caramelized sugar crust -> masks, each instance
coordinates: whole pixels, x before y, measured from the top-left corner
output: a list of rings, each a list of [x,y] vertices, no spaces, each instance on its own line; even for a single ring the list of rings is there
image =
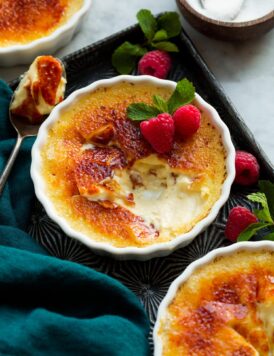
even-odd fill
[[[65,110],[51,128],[47,140],[41,152],[43,164],[43,173],[49,196],[54,203],[58,213],[68,221],[73,228],[84,233],[95,241],[107,242],[117,247],[136,246],[143,246],[164,241],[167,241],[152,224],[148,224],[144,219],[122,206],[116,206],[108,202],[101,202],[89,201],[84,195],[98,193],[102,187],[98,182],[104,182],[104,194],[114,188],[107,181],[112,177],[115,169],[122,170],[132,166],[136,161],[155,153],[147,142],[142,138],[138,123],[128,120],[126,116],[126,107],[133,102],[142,102],[151,103],[152,96],[156,94],[169,98],[170,92],[165,89],[141,84],[135,85],[128,83],[122,83],[109,88],[102,88],[80,99]],[[180,233],[188,231],[200,220],[207,215],[209,210],[220,195],[221,186],[226,176],[225,163],[225,153],[219,133],[212,125],[209,119],[203,114],[201,127],[193,137],[183,142],[177,139],[173,150],[168,154],[160,157],[167,165],[175,167],[181,171],[194,176],[196,180],[192,185],[192,189],[198,188],[206,180],[211,182],[209,196],[202,213],[188,225],[181,227]],[[130,206],[133,197],[129,194],[126,198]],[[169,240],[175,237],[171,234]],[[138,185],[137,180],[133,185]]]
[[[79,10],[82,5],[83,0],[74,0],[70,1],[66,0],[0,0],[0,47],[10,46],[17,44],[24,44],[48,35],[51,33],[68,20],[75,12]]]
[[[216,355],[269,355],[274,349],[274,252],[261,251],[259,252],[239,252],[232,256],[228,256],[218,259],[206,266],[195,271],[188,280],[180,288],[168,309],[166,317],[161,321],[160,334],[163,344],[163,355],[195,355],[199,356]]]
[[[81,194],[81,195],[85,195],[87,192],[92,193],[99,191],[96,183],[98,183],[102,181],[109,177],[111,177],[112,173],[115,168],[122,168],[126,166],[126,159],[124,155],[120,149],[107,147],[99,147],[92,150],[85,150],[76,162],[75,171],[74,169],[76,184]]]
[[[142,218],[131,213],[130,211],[120,207],[113,209],[104,206],[95,202],[90,201],[81,196],[73,196],[72,201],[74,209],[90,223],[96,231],[98,229],[103,236],[116,236],[123,240],[125,245],[129,245],[149,243],[157,237],[158,233],[151,226],[147,226]]]
[[[34,124],[40,124],[44,116],[38,111],[37,107],[41,101],[40,95],[42,96],[42,100],[47,104],[53,106],[62,101],[63,100],[63,96],[58,97],[57,94],[63,72],[62,66],[59,60],[51,56],[41,56],[36,59],[37,67],[37,76],[33,82],[29,79],[25,82],[24,87],[26,90],[26,96],[21,105],[17,106],[12,109],[13,114],[17,115],[23,117],[21,118],[27,117],[30,122]]]
[[[38,95],[40,90],[43,97],[46,103],[50,105],[56,105],[56,95],[61,78],[63,73],[63,69],[61,63],[52,56],[42,56],[38,62],[38,76],[39,80],[36,84],[36,88],[33,90],[35,91],[34,100],[38,101]],[[62,101],[62,98],[59,98],[58,102]]]

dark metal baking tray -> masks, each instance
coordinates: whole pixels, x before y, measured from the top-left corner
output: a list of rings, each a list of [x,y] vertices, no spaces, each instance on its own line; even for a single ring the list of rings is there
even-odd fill
[[[219,214],[216,220],[206,231],[201,234],[188,246],[178,250],[168,257],[156,258],[146,262],[126,261],[117,261],[110,258],[100,257],[94,254],[86,247],[77,241],[66,236],[55,223],[50,220],[36,199],[28,230],[30,234],[46,248],[52,255],[80,263],[91,267],[115,277],[127,286],[139,297],[147,312],[153,328],[158,306],[168,289],[171,283],[191,262],[204,255],[211,250],[227,244],[224,235],[224,227],[229,210],[234,206],[240,204],[250,208],[251,204],[246,197],[250,190],[242,188],[233,187],[230,198]],[[261,167],[261,177],[274,181],[274,172],[272,164],[267,158],[247,127],[227,97],[186,33],[182,31],[176,41],[181,53],[173,54],[173,67],[168,79],[177,81],[185,76],[194,83],[197,91],[202,97],[216,108],[222,119],[228,126],[232,135],[235,146],[253,153],[257,158]],[[142,34],[137,24],[103,40],[82,49],[63,58],[66,67],[68,80],[67,95],[77,89],[85,86],[99,79],[108,78],[118,75],[111,64],[111,55],[114,49],[125,40],[138,43],[142,41]],[[12,88],[16,87],[18,80],[11,83]],[[152,339],[150,333],[150,340],[152,348]]]

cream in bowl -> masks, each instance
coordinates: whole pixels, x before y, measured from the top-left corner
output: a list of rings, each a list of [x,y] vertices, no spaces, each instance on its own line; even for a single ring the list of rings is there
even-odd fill
[[[231,0],[226,2],[217,0],[187,0],[190,6],[192,6],[196,11],[205,16],[219,21],[226,21],[237,22],[252,21],[265,16],[274,11],[274,0],[266,0],[262,1],[254,0]]]
[[[151,103],[153,94],[168,98],[175,88],[176,83],[143,76],[138,77],[121,76],[113,79],[100,81],[76,92],[56,108],[42,126],[33,149],[33,159],[31,171],[37,195],[49,214],[69,235],[77,238],[95,250],[109,252],[120,258],[136,258],[145,259],[170,253],[174,249],[188,243],[216,217],[219,209],[228,197],[230,188],[234,178],[234,149],[227,129],[218,116],[215,110],[196,95],[194,103],[200,110],[202,114],[201,126],[197,133],[187,140],[176,139],[172,150],[165,154],[157,154],[141,135],[139,124],[128,119],[126,111],[128,105],[134,102]]]
[[[274,242],[247,242],[234,245],[230,247],[216,250],[199,260],[193,263],[172,283],[166,296],[160,306],[154,332],[155,356],[198,355],[272,355],[274,351],[273,337],[274,333]]]
[[[207,35],[218,39],[229,40],[247,40],[260,36],[273,28],[274,24],[274,0],[265,0],[261,1],[255,0],[233,0],[229,1],[207,0],[176,0],[179,8],[190,24],[201,32]]]

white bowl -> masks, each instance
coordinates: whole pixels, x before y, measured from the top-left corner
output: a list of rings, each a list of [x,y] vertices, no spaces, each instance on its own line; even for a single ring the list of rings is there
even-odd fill
[[[167,309],[168,307],[175,297],[180,286],[187,281],[196,270],[210,263],[219,257],[233,254],[239,251],[245,250],[250,251],[269,250],[274,251],[274,242],[268,241],[260,241],[258,242],[246,242],[236,243],[228,247],[219,248],[212,251],[203,257],[190,264],[184,271],[181,275],[174,280],[170,286],[166,295],[162,301],[159,307],[157,315],[157,319],[155,324],[153,333],[154,347],[154,356],[161,356],[163,347],[162,340],[159,334],[159,330],[161,321],[165,319],[167,314]]]
[[[81,8],[64,24],[57,29],[49,35],[38,39],[26,44],[21,44],[5,47],[0,47],[0,65],[5,67],[12,66],[20,64],[27,64],[31,63],[36,56],[43,54],[51,54],[55,52],[60,48],[64,46],[69,42],[70,42],[73,36],[78,29],[82,22],[83,18],[86,14],[89,9],[91,4],[91,0],[83,0],[83,4]]]
[[[108,87],[123,81],[137,83],[149,83],[158,86],[162,86],[174,90],[177,84],[171,81],[158,79],[150,76],[134,76],[122,75],[110,79],[100,80],[95,82],[88,86],[74,92],[64,101],[55,108],[47,119],[41,126],[35,143],[32,150],[32,157],[31,174],[34,184],[36,196],[41,202],[50,218],[56,222],[63,230],[66,234],[80,241],[98,253],[110,255],[118,259],[128,259],[145,260],[156,257],[165,256],[169,254],[173,251],[188,244],[209,225],[214,221],[220,209],[229,197],[231,186],[235,177],[235,150],[227,127],[220,118],[216,110],[202,99],[197,93],[195,97],[195,104],[210,115],[212,122],[220,133],[222,138],[223,144],[227,154],[226,163],[227,176],[223,184],[220,197],[215,203],[207,216],[196,224],[192,230],[175,238],[171,241],[144,247],[127,247],[121,248],[112,246],[111,244],[98,242],[93,240],[84,234],[73,229],[65,219],[58,214],[53,204],[47,194],[46,188],[43,177],[41,173],[42,163],[40,151],[47,139],[48,132],[55,121],[57,121],[63,110],[67,108],[78,98],[94,91],[100,87]]]

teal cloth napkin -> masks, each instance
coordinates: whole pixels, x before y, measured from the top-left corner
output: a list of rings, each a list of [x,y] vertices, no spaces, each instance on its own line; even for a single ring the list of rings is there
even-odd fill
[[[121,355],[140,356],[149,354],[147,338],[149,324],[143,309],[135,295],[119,282],[110,277],[78,264],[48,256],[46,251],[33,240],[24,230],[27,225],[34,196],[33,186],[29,175],[30,161],[30,150],[34,140],[26,138],[0,200],[0,355],[30,355]],[[0,81],[0,170],[2,171],[15,142],[15,133],[8,121],[8,107],[12,92],[4,82]]]

